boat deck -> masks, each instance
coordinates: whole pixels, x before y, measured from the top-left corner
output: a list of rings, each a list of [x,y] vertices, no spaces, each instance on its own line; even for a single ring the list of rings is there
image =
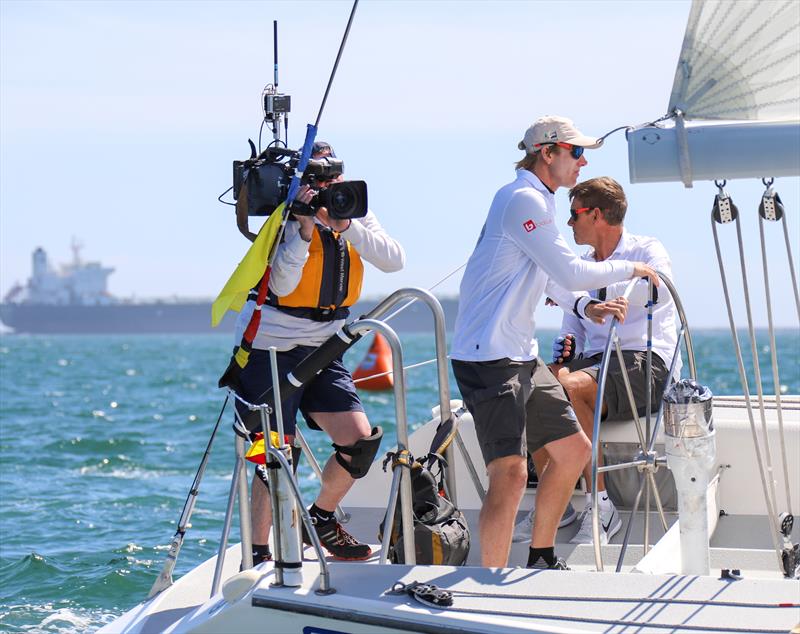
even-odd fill
[[[749,424],[739,399],[715,405],[719,488],[709,499],[709,517],[716,520],[710,551],[709,576],[680,576],[680,548],[674,511],[666,515],[672,529],[665,535],[656,514],[651,512],[649,542],[659,542],[644,558],[642,514],[636,516],[621,574],[614,573],[625,532],[625,527],[602,549],[604,572],[596,572],[593,546],[568,543],[578,529],[577,522],[558,531],[556,553],[566,559],[571,571],[534,571],[526,569],[528,543],[513,543],[507,569],[480,568],[479,499],[461,461],[456,462],[459,504],[471,530],[471,547],[466,567],[379,565],[378,527],[384,515],[390,475],[374,468],[346,497],[344,507],[352,516],[345,526],[359,540],[373,544],[373,554],[367,562],[330,562],[330,582],[336,593],[317,596],[319,568],[314,550],[306,547],[300,588],[273,588],[274,570],[271,561],[238,575],[241,553],[239,545],[228,547],[221,578],[223,592],[209,598],[216,560],[214,556],[176,581],[168,590],[129,612],[102,631],[162,632],[208,631],[341,632],[434,632],[438,633],[507,632],[788,632],[800,624],[800,582],[781,578],[767,518],[762,514],[763,498],[749,455]],[[429,582],[454,593],[452,608],[430,609],[406,594],[385,594],[395,583]],[[790,455],[795,455],[800,431],[800,410],[797,397],[788,397],[785,420]],[[607,427],[603,447],[627,449],[634,437],[629,425]],[[410,442],[414,455],[423,455],[435,420],[413,433]],[[480,455],[471,420],[462,420],[461,431],[471,456]],[[534,503],[535,489],[526,491],[517,518],[522,519]],[[577,488],[572,502],[579,511],[586,496]],[[740,578],[722,578],[722,569],[741,570]],[[790,463],[790,481],[797,481],[798,464]],[[798,542],[800,518],[796,518],[792,543]],[[625,523],[629,521],[629,511],[620,503],[618,507]],[[775,413],[768,403],[768,415],[772,419]],[[478,474],[485,485],[485,473]]]
[[[797,602],[796,585],[780,581],[748,580],[720,582],[715,579],[664,575],[637,575],[588,572],[565,573],[519,569],[490,569],[475,567],[425,567],[393,566],[360,567],[336,562],[330,566],[336,593],[303,601],[308,589],[275,589],[262,581],[253,595],[253,605],[270,609],[290,609],[303,614],[324,616],[353,623],[388,626],[392,629],[420,632],[467,632],[566,631],[649,632],[690,630],[708,632],[787,632],[799,621],[800,609],[777,607],[780,602]],[[425,607],[406,594],[396,595],[386,593],[397,581],[406,584],[415,581],[431,583],[453,592],[453,606],[440,610]],[[313,567],[306,567],[305,574],[313,574]],[[597,575],[603,575],[603,583],[597,583]]]
[[[724,516],[718,521],[717,528],[711,541],[710,560],[712,574],[719,575],[722,569],[740,569],[744,577],[780,579],[775,553],[772,549],[765,518],[757,516]],[[377,539],[378,526],[383,519],[383,510],[372,508],[349,508],[350,520],[343,526],[358,539],[372,545],[373,555],[368,561],[378,563],[381,546]],[[565,559],[573,571],[596,571],[593,546],[568,543],[578,530],[578,521],[557,531],[556,553]],[[642,542],[643,518],[641,514],[635,517],[630,540],[621,571],[632,571],[644,554]],[[608,545],[601,548],[605,570],[614,571],[620,553],[629,516],[629,510],[620,509],[624,527],[610,540]],[[464,514],[470,528],[471,546],[466,566],[480,566],[480,541],[477,510],[465,510]],[[527,564],[529,542],[512,544],[509,565],[523,567]],[[650,546],[665,534],[656,514],[652,511],[650,521]],[[317,557],[312,548],[306,547],[305,560],[317,561]],[[667,519],[670,524],[676,519],[676,514],[667,512]],[[527,514],[521,510],[516,519],[520,520]],[[795,526],[800,528],[800,518],[795,518]],[[578,498],[576,494],[574,505],[579,508]],[[530,504],[523,501],[523,508],[530,508]],[[525,497],[533,497],[533,491],[529,491]]]
[[[237,626],[246,628],[270,621],[267,611],[291,612],[299,622],[316,618],[339,620],[347,632],[399,631],[440,633],[543,632],[787,632],[800,621],[798,583],[781,580],[777,574],[771,580],[749,575],[746,568],[740,580],[674,575],[623,574],[588,572],[588,565],[574,565],[571,572],[535,571],[519,568],[491,569],[477,567],[378,565],[378,550],[368,562],[329,562],[333,594],[314,595],[320,584],[313,549],[307,548],[301,588],[273,588],[274,574],[271,562],[260,566],[250,573],[257,586],[252,592],[251,606],[265,609],[236,614]],[[405,594],[389,593],[396,583],[408,584],[415,581],[434,584],[453,593],[453,607],[438,609],[427,607]],[[218,595],[185,623],[181,629],[192,627],[192,621],[224,607],[224,600]],[[238,547],[230,547],[226,569],[238,567]],[[733,549],[720,549],[715,555],[723,559],[744,554]],[[355,522],[350,526],[356,534],[363,522]],[[522,553],[527,544],[516,544],[514,550]],[[573,551],[580,557],[586,546],[579,546]],[[165,621],[151,621],[154,630]],[[605,549],[609,553],[620,547],[611,545]],[[242,622],[242,618],[255,619],[253,623]]]

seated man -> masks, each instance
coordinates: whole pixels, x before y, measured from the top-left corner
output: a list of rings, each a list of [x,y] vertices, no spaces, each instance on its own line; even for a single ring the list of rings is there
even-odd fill
[[[610,177],[599,177],[579,183],[568,192],[571,203],[569,224],[577,244],[592,247],[582,258],[592,262],[623,260],[642,261],[668,277],[672,277],[670,260],[662,244],[657,239],[629,234],[622,225],[628,205],[622,187]],[[607,341],[610,323],[598,324],[565,311],[560,335],[553,344],[553,363],[550,367],[567,393],[584,432],[592,439],[598,377],[602,354]],[[616,329],[639,416],[645,413],[647,319],[647,280],[642,280],[631,292],[626,318]],[[651,399],[653,411],[657,411],[677,343],[675,306],[667,291],[654,294],[656,302],[653,312],[653,341]],[[618,357],[614,353],[610,361],[602,408],[603,419],[633,419]],[[601,472],[597,481],[601,526],[601,542],[606,543],[622,526],[621,517],[606,492],[604,478]],[[591,460],[582,471],[588,487],[587,500],[580,528],[571,542],[576,543],[591,543]],[[623,282],[590,292],[593,298],[601,300],[622,295],[628,283]],[[524,541],[530,538],[530,515],[516,526],[515,541]],[[546,453],[539,451],[534,454],[537,470],[547,464]],[[560,525],[568,524],[576,515],[568,510]],[[674,375],[679,375],[680,362],[678,358]]]
[[[360,294],[363,275],[363,259],[384,272],[398,271],[404,266],[405,256],[402,246],[384,230],[371,210],[364,217],[344,220],[331,217],[325,207],[319,207],[315,215],[296,215],[288,225],[272,265],[268,293],[248,361],[241,374],[241,397],[257,404],[272,383],[268,350],[271,345],[277,348],[278,373],[284,376],[340,328]],[[378,448],[380,437],[369,423],[349,372],[339,357],[282,404],[284,432],[293,441],[297,412],[301,413],[311,429],[324,431],[332,440],[335,451],[324,466],[319,495],[309,511],[322,545],[334,557],[340,559],[365,559],[371,555],[370,545],[357,542],[336,520],[334,510],[357,479],[365,475]],[[258,473],[251,488],[253,558],[255,565],[272,557],[268,544],[272,520],[268,490]],[[240,341],[255,307],[251,299],[239,318],[236,341]],[[335,156],[329,143],[317,142],[313,148],[313,159]],[[296,200],[307,205],[315,192],[303,185]],[[238,401],[237,409],[243,418],[248,410]],[[324,188],[329,182],[318,182],[317,187]],[[249,238],[245,224],[239,226]],[[309,536],[304,535],[304,542],[311,544]]]

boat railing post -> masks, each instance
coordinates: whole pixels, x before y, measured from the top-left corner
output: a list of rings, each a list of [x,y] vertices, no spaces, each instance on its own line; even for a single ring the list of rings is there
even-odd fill
[[[286,480],[290,487],[295,498],[301,519],[311,540],[320,565],[320,586],[315,592],[319,594],[330,594],[335,592],[330,583],[330,576],[327,561],[320,541],[309,513],[302,502],[302,495],[297,482],[291,471],[291,464],[279,449],[270,444],[265,446],[267,452],[278,462],[280,467],[287,475]],[[276,577],[279,569],[276,565]]]
[[[269,491],[272,514],[272,527],[276,552],[275,557],[276,562],[283,560],[282,546],[283,548],[281,513],[282,509],[278,499],[278,476],[274,461],[270,461],[270,457],[275,455],[270,451],[272,447],[268,417],[271,410],[270,406],[266,404],[252,406],[259,411],[265,451],[265,462],[264,466],[269,484]],[[284,569],[280,566],[274,566],[275,580],[273,585],[280,586],[284,585]]]
[[[449,418],[453,420],[453,426],[458,425],[450,406],[449,370],[447,361],[446,332],[444,312],[439,302],[433,294],[423,289],[410,287],[399,289],[380,302],[377,306],[366,314],[365,319],[379,319],[398,303],[405,299],[421,300],[430,308],[434,319],[435,349],[436,353],[440,419],[440,424],[446,422]],[[455,473],[455,454],[451,444],[445,451],[445,457],[449,466],[446,470],[446,483],[448,492],[453,503],[457,506],[457,493]],[[460,433],[456,426],[456,437]],[[468,454],[464,453],[465,458],[469,460]],[[479,495],[483,492],[479,488]]]
[[[387,507],[384,517],[382,538],[381,539],[381,554],[379,560],[379,564],[387,564],[393,525],[402,469],[398,465],[398,468],[392,468],[392,481],[390,487],[389,501]]]
[[[276,347],[270,346],[269,351],[275,409],[275,418],[278,441],[277,451],[271,454],[280,453],[285,460],[279,462],[281,469],[270,469],[271,475],[270,481],[275,489],[273,500],[278,508],[273,508],[274,526],[276,530],[277,553],[275,563],[275,570],[281,570],[280,580],[276,575],[275,585],[297,587],[302,585],[302,550],[298,506],[303,506],[302,499],[297,488],[289,482],[295,479],[292,472],[291,447],[286,443],[280,391],[280,377],[278,369]],[[272,446],[270,434],[264,432],[265,447]],[[317,532],[312,528],[309,532]]]
[[[397,426],[397,447],[398,453],[407,452],[409,447],[405,393],[405,380],[403,366],[403,354],[399,339],[393,329],[383,322],[370,318],[365,318],[357,321],[349,326],[350,332],[354,334],[375,330],[384,335],[389,343],[392,353],[392,363],[394,375],[394,389],[395,411]],[[400,469],[400,481],[399,485],[401,506],[401,524],[403,535],[404,563],[408,565],[416,565],[412,505],[412,494],[410,478],[410,470],[398,463],[393,469]],[[393,515],[387,514],[386,521],[384,525],[384,537],[392,531]],[[447,408],[441,411],[449,411],[449,398]]]
[[[249,569],[253,567],[252,548],[252,526],[250,508],[246,465],[242,461],[242,468],[239,469],[238,488],[238,501],[243,569]],[[243,461],[244,454],[245,440],[236,433],[235,438],[236,445],[235,450],[238,462],[241,456]]]
[[[270,464],[273,468],[267,468],[273,518],[273,527],[276,549],[276,559],[274,568],[275,586],[283,586],[286,578],[284,568],[295,570],[300,575],[302,547],[298,545],[298,561],[296,566],[286,566],[282,558],[286,548],[285,540],[281,536],[284,531],[279,518],[286,505],[278,502],[278,487],[288,485],[288,499],[293,502],[291,511],[297,513],[305,526],[320,564],[320,586],[315,592],[319,594],[329,594],[336,591],[330,587],[330,577],[324,552],[310,516],[303,503],[301,491],[293,473],[291,460],[287,456],[291,451],[288,445],[276,448],[271,441],[268,418],[272,409],[268,404],[264,403],[258,405],[249,403],[237,395],[235,397],[252,411],[258,411],[261,419],[261,427],[265,440],[265,465]],[[286,475],[278,482],[278,471]],[[295,521],[296,529],[299,532],[299,522]],[[283,432],[282,423],[276,426]],[[223,533],[223,537],[227,540],[227,533]],[[281,397],[276,393],[276,400]]]

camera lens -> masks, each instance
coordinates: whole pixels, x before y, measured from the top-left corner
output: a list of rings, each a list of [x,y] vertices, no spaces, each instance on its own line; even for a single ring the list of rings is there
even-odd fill
[[[325,196],[325,205],[330,216],[337,219],[348,219],[364,217],[367,212],[367,192],[366,183],[362,181],[345,181],[331,184],[324,192]]]
[[[349,210],[353,207],[355,201],[351,191],[343,190],[338,190],[333,194],[331,202],[332,208],[330,211],[336,215],[343,214],[348,214]]]

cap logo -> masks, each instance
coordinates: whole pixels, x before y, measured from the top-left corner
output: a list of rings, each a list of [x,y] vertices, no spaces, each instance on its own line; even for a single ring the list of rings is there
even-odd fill
[[[526,232],[532,232],[536,227],[536,226],[532,219],[529,219],[523,223],[523,228],[524,228]]]
[[[555,141],[556,141],[558,137],[557,132],[553,130],[554,131],[551,131],[545,132],[544,136],[546,140]]]

